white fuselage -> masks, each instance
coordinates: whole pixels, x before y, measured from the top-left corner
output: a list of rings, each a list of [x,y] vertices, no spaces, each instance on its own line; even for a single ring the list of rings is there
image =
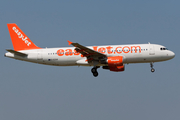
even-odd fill
[[[131,45],[118,45],[98,46],[86,46],[89,48],[104,54],[108,57],[115,56],[123,56],[123,62],[124,64],[135,63],[147,63],[165,61],[173,58],[176,55],[171,51],[166,49],[164,46],[155,44],[135,44]],[[7,58],[8,57],[20,60],[36,63],[48,65],[63,66],[91,66],[93,65],[87,62],[87,58],[82,56],[80,53],[76,53],[75,48],[76,47],[63,47],[61,48],[52,48],[38,49],[28,50],[18,51],[29,55],[25,57],[22,57],[9,52],[4,54]],[[103,64],[98,64],[98,66],[103,66]]]

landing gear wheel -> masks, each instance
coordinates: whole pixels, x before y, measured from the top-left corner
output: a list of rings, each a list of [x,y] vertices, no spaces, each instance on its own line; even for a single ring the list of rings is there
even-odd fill
[[[98,72],[94,72],[93,75],[95,77],[99,76],[98,75]]]
[[[153,68],[152,67],[151,72],[155,72],[155,69]]]
[[[91,69],[91,73],[92,72],[94,77],[97,77],[98,75],[97,68],[99,67],[94,67]]]
[[[92,74],[93,73],[97,72],[97,68],[93,67],[91,70]]]

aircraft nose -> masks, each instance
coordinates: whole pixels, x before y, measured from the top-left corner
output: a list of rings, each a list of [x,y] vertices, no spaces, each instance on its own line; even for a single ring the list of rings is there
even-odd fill
[[[174,58],[175,57],[175,53],[171,51],[170,50],[169,57]]]

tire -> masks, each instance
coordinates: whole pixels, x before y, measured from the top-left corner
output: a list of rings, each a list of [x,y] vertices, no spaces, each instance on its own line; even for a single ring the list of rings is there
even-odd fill
[[[152,73],[156,71],[155,70],[153,67],[151,70]]]
[[[97,69],[96,68],[92,68],[91,71],[93,73],[97,72]]]
[[[94,72],[93,75],[95,77],[99,76],[98,75],[98,72]]]

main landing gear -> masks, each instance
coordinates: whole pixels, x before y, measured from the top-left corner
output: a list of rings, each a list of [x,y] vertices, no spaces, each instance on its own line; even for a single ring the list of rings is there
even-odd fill
[[[91,71],[92,72],[94,77],[97,77],[98,75],[97,68],[98,68],[100,67],[96,66],[92,68]]]
[[[151,71],[152,73],[156,71],[155,70],[153,67],[153,63],[150,63]]]

